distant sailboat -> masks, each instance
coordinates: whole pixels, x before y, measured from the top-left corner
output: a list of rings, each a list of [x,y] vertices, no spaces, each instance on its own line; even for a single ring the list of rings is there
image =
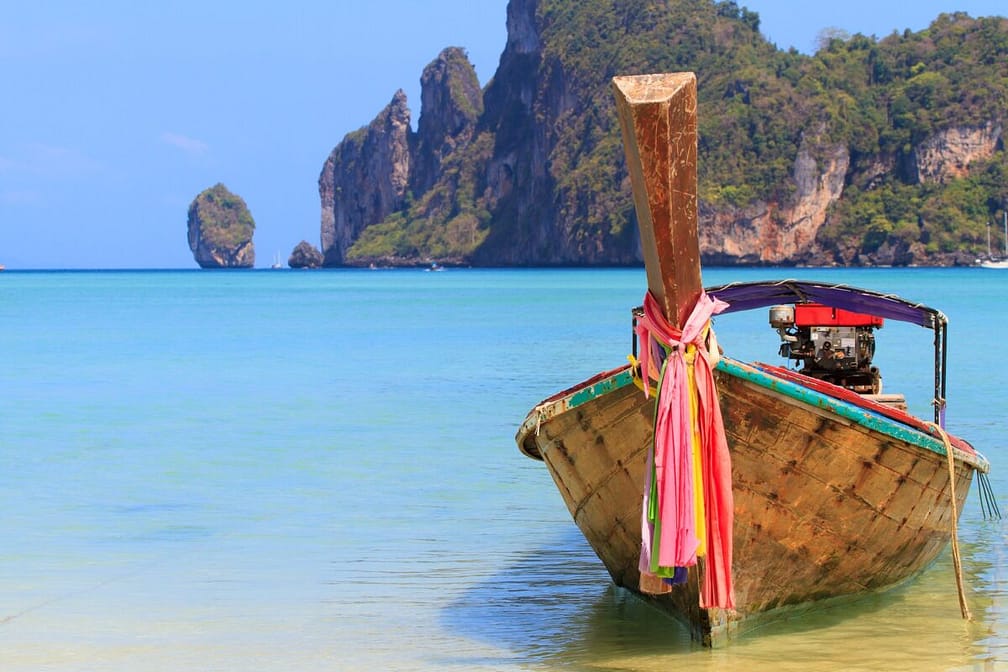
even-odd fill
[[[281,269],[284,267],[280,261],[279,257],[279,253],[274,255],[273,262],[271,265],[271,269]]]
[[[990,250],[990,231],[988,223],[988,258],[980,263],[980,267],[994,269],[1008,269],[1008,209],[1004,213],[1004,243],[1005,247],[1004,256],[997,258],[993,257]]]

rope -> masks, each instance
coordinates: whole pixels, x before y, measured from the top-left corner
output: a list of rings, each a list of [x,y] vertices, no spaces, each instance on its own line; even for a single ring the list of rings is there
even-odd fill
[[[936,423],[927,423],[938,432],[943,441],[947,457],[950,481],[949,485],[951,502],[951,539],[952,553],[956,579],[960,610],[963,618],[968,621],[972,621],[971,613],[966,602],[961,560],[959,548],[957,531],[958,513],[955,489],[955,468],[953,450],[949,437],[946,431]]]

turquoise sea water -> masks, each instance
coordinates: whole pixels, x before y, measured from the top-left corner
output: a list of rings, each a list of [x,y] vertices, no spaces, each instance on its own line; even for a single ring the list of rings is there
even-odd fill
[[[0,272],[0,670],[667,670],[682,666],[700,670],[1008,670],[1008,556],[1005,523],[984,521],[973,491],[959,530],[973,623],[961,622],[948,552],[920,578],[894,591],[777,625],[716,652],[697,649],[679,625],[614,586],[575,528],[544,466],[519,455],[512,437],[530,407],[546,396],[624,361],[630,347],[630,308],[643,298],[643,270],[450,270],[446,271]],[[980,269],[778,270],[708,269],[707,284],[771,277],[822,278],[897,293],[940,308],[951,318],[948,426],[988,456],[1001,508],[1008,511],[1008,395],[1003,386],[1003,346],[1008,335],[1008,273]],[[878,333],[878,361],[888,391],[905,391],[915,411],[928,415],[931,356],[930,332],[890,322]],[[761,312],[716,321],[721,346],[732,356],[776,361],[777,339]]]

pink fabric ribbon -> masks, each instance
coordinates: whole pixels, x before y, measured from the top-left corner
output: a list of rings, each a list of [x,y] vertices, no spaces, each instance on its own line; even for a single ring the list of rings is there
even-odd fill
[[[696,346],[697,356],[694,362],[694,376],[697,389],[701,464],[706,535],[706,571],[700,597],[700,607],[734,608],[731,570],[733,509],[731,463],[710,360],[719,354],[708,352],[706,328],[712,315],[724,310],[728,304],[702,293],[681,333],[668,323],[651,292],[644,297],[644,317],[639,319],[636,330],[642,345],[640,362],[645,391],[648,396],[652,376],[659,380],[653,449],[650,453],[642,519],[642,548],[640,566],[641,573],[651,573],[653,568],[652,543],[654,528],[647,514],[653,503],[658,512],[657,566],[663,569],[696,565],[699,542],[696,527],[692,446],[693,420],[690,410],[686,350],[689,344]],[[650,502],[652,465],[658,502]],[[662,349],[667,352],[662,372],[656,376]]]

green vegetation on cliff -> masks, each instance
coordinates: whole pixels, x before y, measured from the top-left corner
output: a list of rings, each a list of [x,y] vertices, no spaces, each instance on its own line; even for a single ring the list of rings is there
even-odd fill
[[[190,221],[198,220],[200,227],[200,235],[204,245],[223,250],[235,249],[251,241],[255,227],[253,218],[244,200],[231,192],[220,182],[198,194],[190,206],[189,213]]]
[[[484,204],[477,196],[478,170],[489,157],[492,139],[489,133],[483,133],[468,146],[466,152],[451,154],[442,165],[440,180],[415,203],[410,196],[401,211],[394,213],[383,222],[366,228],[347,253],[347,261],[373,260],[431,259],[460,262],[473,252],[485,239],[490,215]]]
[[[820,233],[821,242],[843,249],[842,241],[857,241],[861,252],[870,253],[886,244],[905,249],[916,243],[924,247],[929,256],[965,250],[980,254],[986,242],[986,222],[1008,207],[1008,160],[1002,135],[993,154],[972,162],[962,174],[935,180],[922,180],[914,166],[917,149],[930,138],[950,129],[1003,129],[1008,98],[1008,23],[1004,18],[973,19],[958,13],[940,15],[925,32],[894,34],[878,42],[862,36],[832,41],[805,66],[813,80],[829,84],[820,97],[830,118],[837,120],[838,138],[852,149],[854,176],[828,227]],[[868,164],[888,160],[897,167],[876,179]]]
[[[730,0],[602,0],[540,0],[532,4],[539,48],[535,54],[505,54],[485,97],[487,109],[470,141],[446,157],[435,185],[423,193],[410,193],[399,211],[363,231],[347,258],[386,257],[468,259],[482,246],[481,259],[495,258],[485,246],[524,245],[536,237],[521,217],[545,222],[575,250],[595,250],[596,262],[628,256],[605,249],[635,244],[624,235],[634,216],[610,88],[612,76],[689,70],[697,73],[699,104],[699,197],[713,211],[774,210],[794,203],[797,194],[796,157],[806,151],[821,170],[830,152],[839,146],[848,159],[842,193],[818,232],[813,250],[785,261],[836,263],[953,263],[984,252],[987,220],[997,220],[1008,205],[1008,161],[1003,134],[1008,99],[1008,19],[972,18],[962,13],[941,14],[926,30],[878,37],[827,33],[815,55],[779,50],[761,35],[759,15]],[[516,172],[508,187],[535,203],[521,205],[489,175],[490,167],[504,165]],[[973,140],[953,146],[955,137],[989,140],[987,150],[964,158],[955,154]],[[521,192],[522,180],[539,182]]]
[[[188,242],[197,263],[203,268],[249,268],[254,265],[255,257],[253,238],[255,224],[245,202],[238,196],[232,193],[222,184],[218,184],[201,192],[192,202],[188,211]]]
[[[699,195],[708,205],[744,207],[758,201],[785,203],[794,193],[793,165],[804,136],[824,134],[829,142],[845,145],[852,156],[843,197],[821,233],[819,242],[842,262],[876,250],[884,243],[903,245],[919,240],[930,254],[967,250],[979,252],[987,221],[1008,205],[1008,161],[1002,138],[994,155],[971,164],[967,175],[940,181],[923,181],[912,168],[916,147],[943,130],[1004,125],[1008,94],[1008,23],[1004,18],[973,19],[962,13],[940,15],[927,30],[877,39],[861,35],[828,41],[813,57],[776,49],[758,33],[759,16],[732,2],[685,2],[571,3],[564,0],[542,1],[544,62],[561,63],[569,84],[586,104],[560,123],[551,167],[566,207],[580,212],[579,227],[623,226],[628,216],[622,186],[613,180],[614,163],[623,161],[607,82],[616,74],[687,70],[697,72],[699,105]],[[873,162],[893,167],[873,176]]]

